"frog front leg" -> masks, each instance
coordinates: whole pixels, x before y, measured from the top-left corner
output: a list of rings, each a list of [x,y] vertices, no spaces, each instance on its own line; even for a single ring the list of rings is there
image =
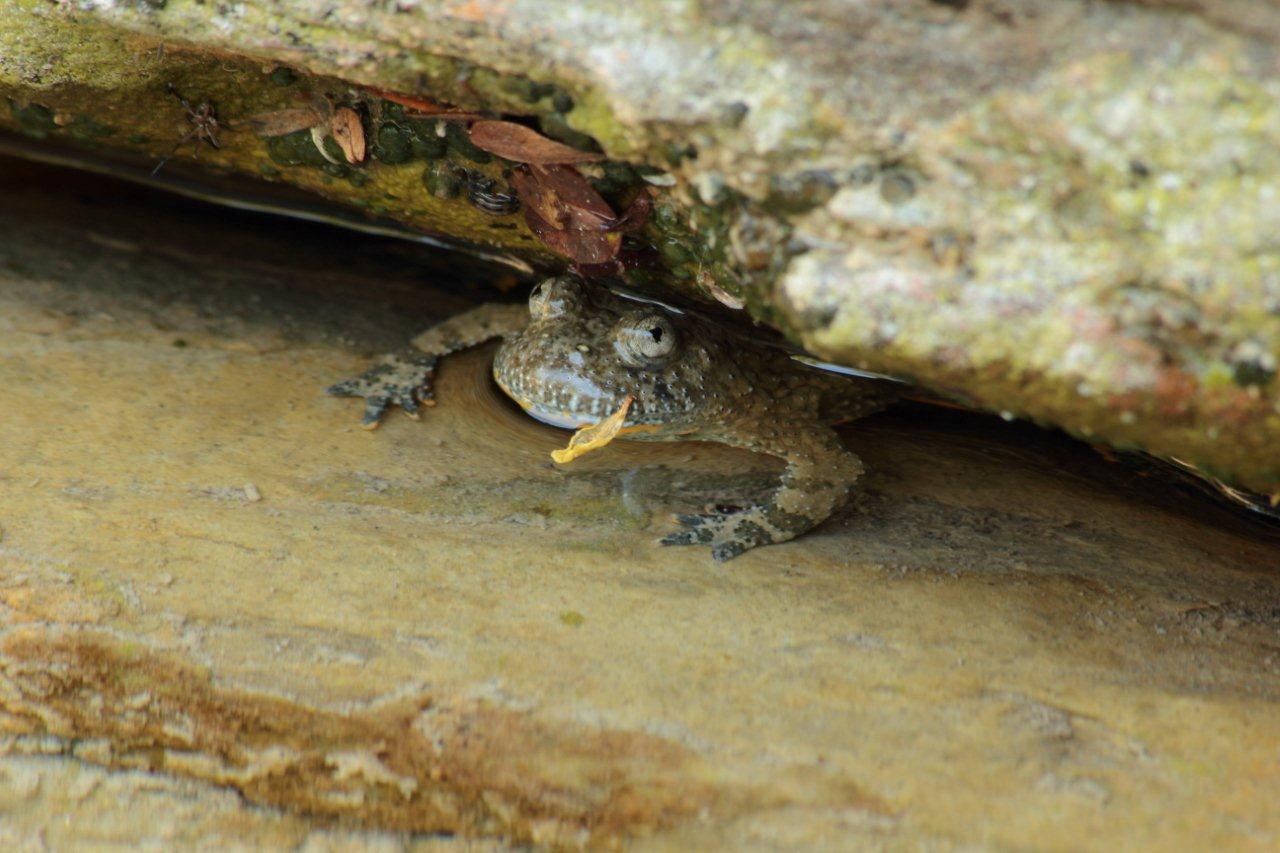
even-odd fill
[[[677,516],[683,529],[661,539],[663,545],[711,544],[713,560],[726,561],[754,547],[790,540],[811,529],[829,517],[846,502],[851,488],[865,470],[861,460],[841,444],[833,430],[823,425],[801,430],[769,424],[744,426],[731,432],[707,437],[712,440],[784,458],[786,465],[780,485],[766,502],[735,511]]]
[[[367,430],[376,428],[390,405],[398,405],[408,416],[416,418],[420,405],[434,405],[432,381],[439,357],[500,337],[505,337],[518,333],[527,323],[529,315],[526,305],[487,303],[450,318],[428,329],[413,339],[410,347],[386,356],[377,364],[359,376],[337,383],[326,390],[330,395],[361,397],[366,401],[362,424]]]

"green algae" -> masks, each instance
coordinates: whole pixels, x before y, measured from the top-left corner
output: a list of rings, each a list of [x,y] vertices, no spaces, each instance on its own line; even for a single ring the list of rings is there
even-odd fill
[[[559,614],[558,619],[561,623],[571,628],[581,628],[587,621],[585,616],[579,612],[570,610],[571,611],[565,611]]]
[[[379,126],[370,149],[370,154],[379,161],[391,165],[395,165],[407,162],[415,156],[412,133],[393,123],[386,123]]]
[[[11,115],[21,132],[35,139],[43,139],[59,129],[51,109],[41,104],[29,104],[23,105],[15,99],[9,98]]]
[[[58,138],[89,146],[114,136],[113,142],[159,160],[192,128],[170,87],[194,105],[212,103],[219,121],[221,150],[200,152],[202,164],[286,182],[353,206],[377,211],[423,231],[447,234],[504,249],[515,249],[544,265],[555,261],[519,221],[514,228],[494,228],[490,217],[471,206],[460,191],[433,194],[422,189],[420,162],[447,158],[488,179],[500,179],[505,163],[474,146],[459,125],[406,117],[402,106],[355,89],[343,80],[302,75],[291,67],[161,47],[161,42],[102,27],[79,16],[51,14],[43,5],[27,2],[0,10],[0,46],[12,46],[8,56],[0,49],[0,96],[9,99],[9,116],[0,115],[0,123],[35,139]],[[255,138],[241,121],[248,116],[299,106],[293,91],[331,92],[363,110],[371,160],[361,165],[347,164],[333,140],[324,139],[325,158],[306,131],[268,139]],[[488,109],[546,107],[572,100],[561,87],[516,75],[497,74],[458,59],[432,56],[421,58],[422,81],[438,98]],[[30,68],[48,64],[67,73],[37,93],[30,90]],[[195,10],[178,1],[151,12],[183,16]],[[192,140],[176,152],[178,159],[192,155],[196,143]],[[91,71],[77,60],[85,55],[94,59]],[[67,54],[78,58],[68,67]]]
[[[74,85],[56,90],[45,102],[25,105],[15,118],[29,135],[61,134],[51,117],[53,110],[75,114],[75,128],[64,135],[89,143],[108,126],[99,116],[121,117],[125,144],[159,159],[191,126],[167,90],[171,86],[194,104],[214,104],[221,126],[222,151],[201,153],[202,162],[297,185],[358,208],[378,211],[425,231],[446,233],[531,255],[538,264],[558,263],[523,226],[498,229],[464,199],[468,175],[498,181],[509,164],[474,146],[460,124],[406,116],[403,105],[360,92],[341,80],[305,75],[288,65],[255,66],[252,62],[161,48],[158,42],[117,33],[114,38],[96,40],[102,67],[128,65],[139,70],[128,86],[99,87],[98,80],[116,81],[110,73],[80,76]],[[488,69],[463,58],[425,54],[402,58],[417,73],[417,89],[436,99],[465,107],[528,114],[549,136],[584,149],[637,153],[635,140],[615,119],[606,99],[581,87]],[[317,149],[308,130],[269,139],[253,139],[240,118],[298,106],[294,92],[332,93],[364,114],[370,161],[364,164],[347,164],[333,140],[323,139],[324,153]],[[689,261],[671,271],[679,282],[712,281],[719,290],[739,290],[721,252],[701,249],[702,235],[687,227],[650,226],[641,242],[650,245],[678,242],[688,247]],[[630,165],[609,160],[592,181],[609,200],[628,199],[642,182]],[[54,46],[97,37],[99,27],[52,15],[46,22]],[[198,10],[177,1],[162,9],[166,21],[185,21]],[[679,162],[692,153],[688,145],[663,142],[666,152],[659,157]],[[183,158],[196,150],[194,141],[176,153]],[[385,204],[387,198],[416,201],[411,205]],[[435,159],[448,164],[420,167],[418,163]],[[139,110],[142,103],[158,104],[159,109]],[[28,45],[34,63],[39,52]]]
[[[465,160],[477,164],[487,164],[494,162],[494,156],[482,150],[472,143],[466,129],[457,122],[445,122],[445,139],[448,150],[455,158]]]
[[[197,150],[194,137],[174,152],[174,145],[193,128],[180,104],[167,90],[171,86],[193,105],[212,103],[221,126],[218,132],[221,149],[214,152],[201,142],[200,163],[284,181],[351,205],[374,209],[424,231],[448,234],[548,258],[520,222],[515,229],[492,229],[489,216],[476,210],[458,193],[434,196],[420,190],[418,162],[449,157],[491,178],[500,178],[503,165],[455,134],[449,144],[437,134],[437,121],[403,120],[403,114],[388,109],[388,120],[367,118],[370,160],[363,164],[348,164],[333,139],[325,137],[323,154],[306,130],[271,138],[256,138],[242,122],[243,117],[297,106],[273,71],[266,73],[251,64],[184,53],[181,62],[169,56],[161,60],[163,71],[141,74],[130,90],[100,91],[85,85],[62,88],[30,101],[26,89],[0,86],[0,96],[7,96],[7,115],[0,115],[0,122],[33,139],[58,139],[84,145],[100,144],[107,139],[157,160],[173,152],[178,159],[189,157]],[[312,79],[306,82],[311,91],[346,91],[336,80]],[[369,98],[369,114],[380,113],[378,99]],[[152,109],[138,109],[138,103],[152,104]],[[400,203],[382,204],[388,197]]]
[[[466,175],[464,170],[452,163],[445,161],[439,161],[427,165],[422,174],[422,182],[427,191],[435,198],[444,199],[455,199],[460,197],[465,187]]]
[[[269,81],[278,86],[287,87],[295,85],[299,80],[298,74],[290,68],[286,66],[280,66],[273,70],[268,76]]]

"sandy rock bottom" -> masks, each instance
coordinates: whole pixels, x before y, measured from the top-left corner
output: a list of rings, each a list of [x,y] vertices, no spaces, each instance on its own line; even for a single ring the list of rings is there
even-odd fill
[[[359,429],[356,404],[320,392],[425,325],[488,295],[456,260],[433,261],[403,244],[199,207],[92,179],[3,162],[0,173],[0,727],[0,844],[127,843],[395,848],[449,846],[448,837],[577,845],[637,838],[654,847],[971,845],[1037,847],[1280,845],[1280,539],[1172,480],[1137,473],[1052,433],[944,411],[903,409],[855,426],[844,435],[872,470],[859,503],[809,537],[716,566],[702,550],[658,548],[671,512],[768,486],[773,462],[711,445],[617,445],[559,470],[546,457],[566,435],[527,420],[489,384],[485,349],[445,363],[436,406],[418,423],[398,416],[373,434]]]

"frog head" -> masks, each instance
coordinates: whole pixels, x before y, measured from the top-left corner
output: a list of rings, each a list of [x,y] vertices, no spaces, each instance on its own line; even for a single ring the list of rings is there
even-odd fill
[[[494,377],[505,392],[535,418],[558,427],[576,428],[599,422],[621,409],[629,396],[633,399],[625,425],[647,435],[689,435],[752,389],[735,362],[730,344],[712,325],[658,305],[629,299],[569,276],[545,280],[534,289],[529,300],[530,322],[519,335],[506,341],[494,361]]]

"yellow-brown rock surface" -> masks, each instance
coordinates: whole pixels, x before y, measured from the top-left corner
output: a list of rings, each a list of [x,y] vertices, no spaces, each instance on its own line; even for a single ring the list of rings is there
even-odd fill
[[[949,413],[893,412],[846,433],[873,470],[859,505],[800,542],[757,550],[719,567],[703,551],[657,547],[668,512],[762,485],[770,462],[710,445],[619,445],[559,470],[546,457],[566,435],[523,418],[487,384],[484,349],[445,364],[436,405],[419,423],[397,417],[373,434],[360,430],[355,403],[324,397],[321,389],[473,297],[404,248],[263,218],[241,220],[64,174],[4,163],[0,173],[0,644],[0,838],[7,844],[138,842],[389,847],[430,842],[430,834],[567,845],[639,841],[654,848],[762,846],[1275,847],[1280,841],[1280,540],[1170,481],[1140,477],[1062,438]]]

